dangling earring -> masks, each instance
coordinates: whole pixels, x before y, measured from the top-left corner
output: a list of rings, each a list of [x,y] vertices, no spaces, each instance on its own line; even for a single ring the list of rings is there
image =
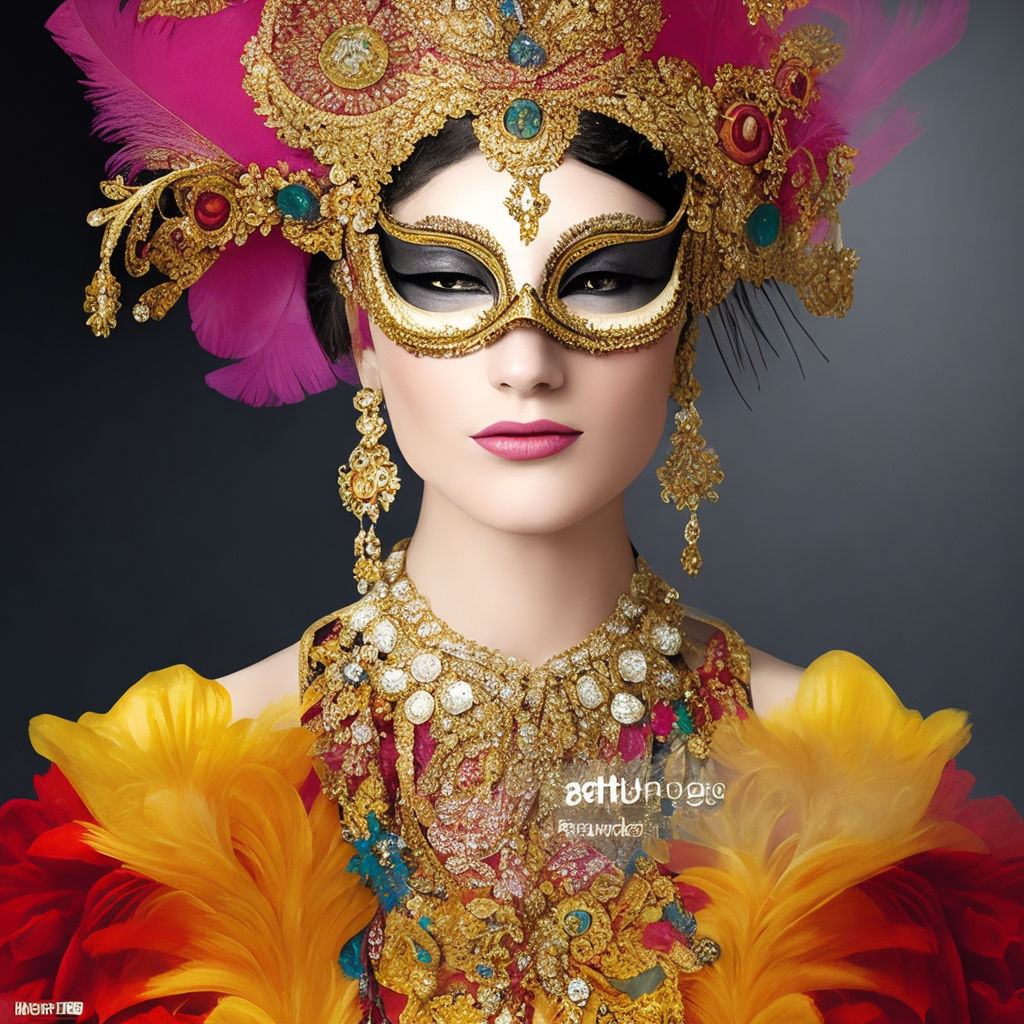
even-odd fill
[[[379,442],[386,430],[386,425],[378,410],[383,398],[382,390],[363,387],[359,390],[352,403],[360,413],[356,426],[362,438],[350,455],[348,464],[340,467],[338,476],[339,494],[345,507],[359,519],[360,527],[354,546],[356,561],[353,572],[359,594],[366,594],[370,585],[381,578],[381,547],[374,528],[382,510],[388,510],[400,486],[396,465],[391,461],[388,448]],[[370,520],[369,530],[364,527],[363,517]]]
[[[681,406],[675,417],[676,430],[670,437],[671,448],[665,465],[657,470],[657,478],[662,485],[661,498],[666,503],[674,503],[678,510],[689,509],[690,517],[683,533],[687,543],[681,558],[682,567],[689,576],[697,576],[703,561],[696,545],[701,533],[696,511],[702,499],[713,502],[719,500],[715,488],[724,478],[717,454],[707,448],[704,437],[700,435],[701,419],[693,403],[702,390],[692,371],[695,356],[696,324],[692,319],[685,328],[677,350],[672,390],[672,396]]]

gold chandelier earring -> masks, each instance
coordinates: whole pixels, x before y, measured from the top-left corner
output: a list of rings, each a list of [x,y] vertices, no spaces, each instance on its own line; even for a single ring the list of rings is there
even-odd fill
[[[391,461],[389,449],[379,441],[387,429],[379,410],[384,395],[381,390],[362,387],[356,395],[352,403],[360,414],[356,425],[361,437],[359,444],[351,452],[348,463],[338,469],[339,494],[345,508],[357,517],[361,526],[353,547],[356,561],[353,573],[359,594],[366,594],[371,584],[381,578],[381,546],[374,529],[381,511],[388,511],[400,485],[396,464]],[[364,526],[364,519],[369,519],[369,529]]]
[[[696,512],[702,499],[713,502],[719,500],[716,488],[724,478],[717,454],[706,446],[706,442],[700,431],[702,422],[694,403],[702,388],[693,374],[697,328],[693,319],[685,327],[677,350],[671,396],[681,405],[675,416],[676,428],[670,439],[671,446],[665,465],[658,469],[657,478],[662,485],[661,498],[665,503],[674,503],[677,510],[689,509],[689,520],[684,531],[686,544],[681,557],[682,568],[690,576],[697,576],[703,562],[697,544],[701,532]]]

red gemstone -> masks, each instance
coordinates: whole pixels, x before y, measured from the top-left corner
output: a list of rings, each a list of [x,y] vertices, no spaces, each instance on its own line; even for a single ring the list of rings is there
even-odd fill
[[[229,218],[231,207],[228,198],[217,192],[207,191],[200,194],[194,204],[194,214],[197,224],[205,230],[211,231],[216,230],[223,226]]]
[[[733,160],[745,165],[756,163],[767,155],[772,143],[771,125],[766,115],[757,107],[751,104],[735,104],[726,112],[720,132],[720,138],[727,153]]]

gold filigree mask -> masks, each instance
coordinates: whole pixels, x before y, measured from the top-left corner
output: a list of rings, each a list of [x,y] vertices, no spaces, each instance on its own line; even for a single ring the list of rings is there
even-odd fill
[[[567,229],[559,238],[547,259],[539,286],[514,279],[505,251],[485,228],[448,217],[431,217],[406,226],[381,209],[375,232],[350,234],[348,248],[350,281],[356,297],[389,338],[416,355],[455,357],[469,354],[499,339],[508,330],[528,323],[537,326],[565,346],[597,353],[636,349],[654,343],[685,319],[689,299],[683,269],[687,259],[684,205],[668,220],[657,224],[623,212],[601,215]]]

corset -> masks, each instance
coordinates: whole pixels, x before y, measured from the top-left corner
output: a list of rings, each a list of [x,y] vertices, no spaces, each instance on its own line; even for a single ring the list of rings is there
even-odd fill
[[[708,766],[715,726],[724,716],[745,716],[749,707],[749,658],[742,640],[729,628],[692,615],[641,559],[611,615],[578,644],[537,666],[475,644],[440,621],[404,570],[404,543],[384,561],[382,577],[362,600],[320,620],[306,631],[301,648],[303,722],[314,734],[314,760],[324,791],[338,803],[341,829],[357,850],[349,865],[374,890],[380,906],[371,924],[341,951],[342,967],[361,979],[366,1019],[411,1024],[683,1020],[680,981],[718,958],[715,940],[700,933],[694,911],[701,897],[673,879],[661,853],[691,815],[703,813],[721,799]]]

